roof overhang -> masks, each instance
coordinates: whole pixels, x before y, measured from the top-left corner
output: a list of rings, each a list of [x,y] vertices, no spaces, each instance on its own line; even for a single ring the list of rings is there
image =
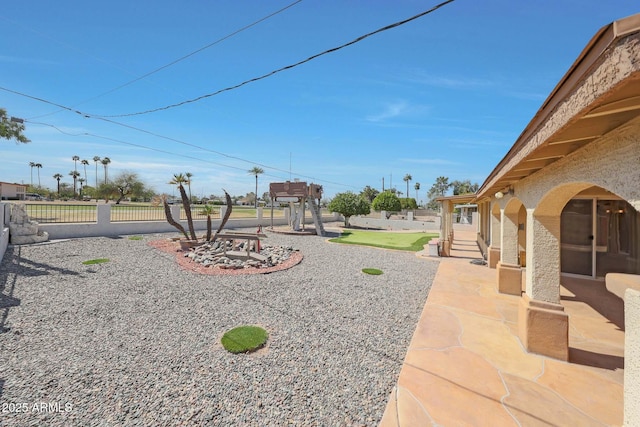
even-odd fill
[[[477,200],[488,198],[592,142],[622,125],[640,116],[640,39],[640,13],[611,23],[598,31],[548,97],[509,151],[493,170],[477,192]],[[584,90],[590,83],[589,78],[600,79],[605,83],[597,85],[598,94]],[[611,53],[616,48],[622,49],[617,62],[612,62]],[[577,94],[582,89],[582,95]]]
[[[435,200],[441,202],[447,201],[453,204],[468,204],[476,199],[476,193],[471,193],[467,194],[448,196],[436,197]]]

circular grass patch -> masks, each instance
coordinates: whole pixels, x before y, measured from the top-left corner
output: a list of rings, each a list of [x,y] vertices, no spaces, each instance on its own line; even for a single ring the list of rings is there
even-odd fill
[[[379,275],[383,274],[383,271],[378,269],[372,268],[363,268],[362,271],[363,273],[371,275]]]
[[[255,326],[239,326],[226,332],[221,339],[221,342],[224,348],[228,351],[235,354],[240,353],[247,353],[261,348],[266,342],[268,338],[268,333],[262,328]]]
[[[128,240],[141,240],[144,238],[141,236],[129,236]]]
[[[85,265],[90,265],[104,263],[108,262],[111,260],[104,258],[98,258],[100,259],[96,259],[84,261],[81,263]]]

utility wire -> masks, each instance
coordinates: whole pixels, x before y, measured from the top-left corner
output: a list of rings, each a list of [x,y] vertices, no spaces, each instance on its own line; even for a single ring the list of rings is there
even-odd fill
[[[183,56],[151,71],[145,74],[135,78],[112,89],[90,98],[86,99],[75,104],[74,107],[97,99],[112,93],[161,71],[174,65],[209,48],[226,40],[258,24],[279,14],[303,1],[304,0],[297,0],[292,3],[262,18],[235,31]],[[32,118],[41,118],[62,111],[61,109],[50,113],[34,117]]]
[[[113,89],[91,99],[92,100],[118,90],[143,79],[152,75],[160,71],[170,67],[213,46],[238,34],[272,17],[286,10],[303,1],[304,0],[298,0],[260,19],[237,30],[213,42],[194,51],[158,68],[130,81],[123,84]]]
[[[27,123],[47,126],[55,129],[60,133],[71,136],[88,136],[148,150],[188,159],[195,160],[219,166],[242,171],[247,173],[247,170],[243,168],[188,155],[176,153],[140,144],[86,132],[78,133],[69,133],[51,124],[25,119]],[[237,157],[226,155],[213,150],[209,150],[189,143],[123,124],[109,120],[103,120],[109,123],[123,126],[134,130],[143,132],[153,136],[188,145],[201,150],[208,151],[233,159],[238,160],[286,174],[291,172]],[[356,188],[355,186],[330,181],[308,176],[296,174],[296,176],[309,179],[313,182],[332,184],[338,186]],[[282,176],[266,173],[263,175],[275,178],[285,180]]]
[[[32,124],[46,126],[56,129],[60,133],[71,136],[87,136],[114,142],[147,150],[153,151],[170,155],[203,162],[241,171],[246,172],[246,170],[242,168],[221,163],[216,162],[198,157],[191,156],[172,152],[169,151],[147,146],[118,139],[99,135],[88,132],[74,133],[70,133],[63,130],[54,125],[25,119],[25,122]],[[282,177],[265,173],[264,176],[270,176],[275,178],[282,179]]]
[[[261,80],[265,79],[279,73],[299,66],[320,57],[337,51],[357,43],[365,39],[374,35],[400,26],[431,13],[456,0],[447,0],[426,11],[420,13],[409,18],[386,26],[361,36],[351,41],[341,45],[311,56],[296,63],[279,68],[268,73],[242,82],[238,84],[187,100],[161,107],[132,113],[113,115],[92,115],[95,117],[113,118],[120,117],[127,117],[147,114],[170,109],[192,103],[221,94],[221,93],[237,89],[245,85]]]
[[[304,60],[294,64],[280,68],[262,76],[251,79],[237,85],[189,100],[156,109],[127,114],[102,116],[83,112],[79,110],[41,98],[26,94],[6,88],[0,87],[1,90],[38,101],[44,103],[72,112],[87,118],[91,118],[100,120],[123,127],[181,144],[220,155],[229,158],[241,161],[273,170],[286,173],[291,173],[288,171],[273,167],[206,148],[170,137],[129,125],[110,119],[116,117],[123,117],[139,115],[170,109],[216,95],[220,93],[238,88],[249,83],[264,79],[285,70],[293,68],[324,55],[337,51],[343,48],[359,42],[373,35],[405,24],[431,13],[456,0],[448,0],[437,5],[430,9],[413,16],[409,18],[386,26],[372,32],[368,33],[340,46],[333,48],[312,56]],[[295,174],[301,177],[324,182],[335,185],[350,187],[354,186],[323,180],[318,180],[313,177],[297,174]]]

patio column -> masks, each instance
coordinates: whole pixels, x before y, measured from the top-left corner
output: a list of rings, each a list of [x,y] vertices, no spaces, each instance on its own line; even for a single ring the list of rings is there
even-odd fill
[[[440,237],[441,245],[441,251],[440,255],[444,257],[449,257],[451,248],[452,227],[451,208],[451,204],[447,199],[441,202],[442,209],[441,216],[441,233]]]
[[[519,336],[527,351],[563,360],[568,360],[568,350],[569,346],[568,333],[568,315],[564,312],[564,308],[560,303],[560,215],[536,216],[533,209],[527,209],[526,274],[526,291],[519,304],[518,322]]]
[[[624,382],[624,425],[629,426],[640,425],[640,405],[636,404],[640,401],[640,292],[633,289],[627,289],[624,296],[625,306],[625,359]]]
[[[513,208],[513,201],[510,205],[511,209],[501,209],[501,228],[500,261],[496,264],[498,287],[499,292],[514,295],[520,296],[522,292],[522,272],[518,262],[518,210]]]
[[[491,205],[489,216],[490,218],[490,245],[488,249],[488,254],[487,261],[489,268],[495,268],[500,260],[500,256],[501,250],[500,246],[501,238],[501,212],[498,203],[496,202]]]

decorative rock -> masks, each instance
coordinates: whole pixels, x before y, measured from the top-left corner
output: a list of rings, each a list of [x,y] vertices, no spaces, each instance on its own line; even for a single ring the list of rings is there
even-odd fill
[[[291,246],[275,246],[267,245],[262,248],[260,254],[265,257],[265,261],[258,260],[254,258],[238,259],[232,259],[223,255],[224,250],[221,242],[217,241],[212,243],[205,243],[185,253],[184,256],[189,258],[193,261],[207,267],[226,269],[263,268],[275,266],[289,259],[292,252],[297,251]],[[226,248],[228,251],[233,250],[233,245],[229,241]],[[245,245],[239,245],[234,250],[246,250]]]
[[[48,233],[43,231],[38,231],[38,223],[34,221],[30,221],[26,212],[24,205],[16,204],[12,204],[11,215],[9,227],[9,232],[11,239],[11,243],[15,245],[39,243],[47,241],[49,237]]]

